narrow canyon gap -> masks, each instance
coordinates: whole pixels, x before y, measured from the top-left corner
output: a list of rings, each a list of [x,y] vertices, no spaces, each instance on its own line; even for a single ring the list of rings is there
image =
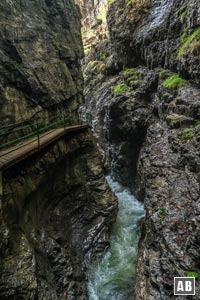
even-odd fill
[[[128,187],[138,199],[144,201],[146,216],[143,226],[139,247],[136,277],[135,300],[179,299],[173,294],[173,278],[199,274],[200,236],[200,125],[200,6],[198,0],[102,0],[97,2],[89,1],[80,1],[83,27],[82,31],[85,56],[82,64],[85,86],[84,90],[85,104],[81,110],[92,114],[94,133],[100,148],[106,170],[121,184]],[[190,299],[198,299],[200,292],[199,279],[196,279],[196,296],[190,296]]]
[[[179,300],[173,293],[173,277],[200,275],[200,6],[198,0],[75,0],[11,0],[2,0],[0,6],[0,300],[88,300],[93,292],[94,299],[109,298],[110,291],[118,291],[113,296],[121,300]],[[131,240],[132,252],[136,251],[139,237],[138,253],[134,255],[136,270],[125,260],[124,270],[130,271],[131,279],[124,295],[110,281],[102,291],[102,282],[96,279],[105,270],[105,276],[117,266],[111,262],[112,268],[108,269],[109,255],[124,244],[116,243],[121,213],[130,221],[130,235],[135,241],[134,248]],[[35,138],[37,147],[22,157],[20,145]],[[56,129],[61,131],[57,137],[41,145],[42,135],[54,134]],[[199,278],[196,282],[196,295],[183,298],[199,300],[200,291]],[[119,199],[119,211],[117,199],[105,178],[105,174],[109,174],[109,182]],[[142,201],[147,215],[143,221],[137,222],[144,213]],[[13,147],[20,147],[14,159]],[[138,206],[141,213],[136,217]],[[120,278],[118,287],[123,283]]]

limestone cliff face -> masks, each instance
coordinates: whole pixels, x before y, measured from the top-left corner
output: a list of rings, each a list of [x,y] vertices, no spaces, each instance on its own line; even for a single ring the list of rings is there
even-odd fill
[[[100,157],[90,132],[85,129],[81,132],[71,134],[37,153],[30,160],[26,160],[3,172],[3,194],[1,198],[0,219],[0,253],[1,257],[0,268],[0,299],[21,299],[25,300],[36,299],[40,300],[87,299],[86,280],[87,282],[86,271],[90,263],[99,257],[109,245],[109,238],[110,226],[115,217],[117,202],[104,178]]]
[[[94,118],[94,128],[105,159],[106,165],[117,179],[131,188],[145,204],[147,214],[143,229],[143,235],[140,243],[137,270],[137,278],[135,298],[141,300],[176,299],[173,295],[173,276],[184,276],[191,271],[200,272],[199,260],[200,246],[199,240],[200,226],[200,207],[199,159],[200,155],[199,140],[200,101],[199,76],[200,19],[199,2],[195,0],[185,1],[129,1],[117,0],[111,2],[108,9],[107,18],[110,38],[92,47],[89,55],[93,57],[84,70],[85,83],[86,109],[93,112]],[[197,281],[197,296],[200,287]]]
[[[104,177],[100,156],[90,131],[85,129],[67,135],[25,160],[8,169],[1,172],[0,177],[3,181],[0,191],[0,299],[7,300],[48,300],[87,299],[87,271],[89,264],[103,254],[109,245],[109,238],[110,226],[116,217],[117,203]],[[60,114],[75,115],[80,105],[83,101],[83,82],[80,63],[83,53],[80,29],[80,11],[72,0],[42,0],[38,1],[26,0],[3,0],[0,4],[0,126],[25,121],[32,123],[38,119],[44,119]],[[18,136],[22,133],[17,131]]]
[[[103,0],[99,1],[97,0],[93,1],[89,0],[76,0],[80,8],[82,17],[82,25],[84,30],[89,30],[94,29],[101,25],[102,25],[105,27],[107,27],[106,17],[106,13],[107,7],[108,6],[107,1]]]
[[[114,55],[121,64],[122,67],[128,65],[136,66],[145,64],[150,69],[157,67],[167,68],[179,72],[186,77],[190,78],[199,83],[200,73],[199,50],[199,36],[200,10],[198,1],[194,0],[170,0],[162,1],[152,0],[132,1],[116,0],[110,7],[108,15],[108,23],[111,42],[113,45]]]
[[[53,1],[49,0],[33,1],[11,1],[3,0],[0,4],[0,107],[0,123],[4,125],[44,117],[48,117],[54,114],[63,112],[68,113],[76,110],[82,101],[82,90],[83,84],[79,61],[83,56],[80,27],[80,13],[78,8],[73,1],[59,0]]]

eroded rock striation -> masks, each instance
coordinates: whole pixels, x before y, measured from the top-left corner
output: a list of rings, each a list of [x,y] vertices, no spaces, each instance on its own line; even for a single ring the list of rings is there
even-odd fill
[[[85,130],[81,132],[71,134],[37,153],[28,161],[26,160],[3,172],[3,195],[1,199],[0,240],[1,257],[0,268],[0,299],[22,299],[26,300],[33,299],[47,300],[64,299],[87,299],[86,281],[87,282],[86,272],[91,262],[99,258],[109,246],[109,239],[110,227],[115,218],[117,207],[117,202],[104,178],[100,156],[89,130]]]
[[[142,236],[140,244],[137,268],[137,280],[135,292],[135,300],[176,299],[173,293],[173,277],[178,276],[185,276],[193,272],[200,273],[200,244],[199,240],[200,228],[200,184],[199,180],[200,172],[200,92],[199,83],[200,58],[199,54],[200,44],[200,15],[199,4],[197,0],[183,1],[130,1],[116,0],[109,1],[107,17],[109,36],[90,47],[88,55],[90,62],[85,59],[84,69],[86,105],[86,110],[92,111],[94,118],[93,124],[96,136],[102,151],[106,166],[119,181],[130,187],[145,204],[147,214],[144,222]],[[197,279],[197,294],[191,298],[197,300],[200,287]]]
[[[100,156],[89,128],[84,127],[78,131],[69,133],[50,144],[28,158],[5,170],[0,170],[0,300],[52,300],[87,299],[87,276],[86,272],[91,262],[99,258],[109,246],[109,236],[111,223],[115,220],[117,208],[117,201],[105,180]],[[83,80],[80,65],[80,60],[83,56],[80,26],[80,11],[72,0],[12,1],[3,0],[0,4],[0,119],[1,125],[15,124],[26,121],[25,125],[38,120],[48,120],[52,123],[52,117],[59,115],[76,116],[78,108],[83,102]],[[24,133],[18,130],[16,136]]]
[[[1,124],[6,125],[12,123],[16,123],[28,120],[32,121],[36,118],[48,117],[58,113],[69,113],[78,109],[79,104],[83,101],[82,94],[83,82],[82,75],[80,71],[80,60],[83,56],[83,50],[81,38],[80,23],[80,11],[73,1],[53,1],[49,0],[35,1],[7,1],[5,0],[0,3],[0,95],[1,108],[0,113]]]

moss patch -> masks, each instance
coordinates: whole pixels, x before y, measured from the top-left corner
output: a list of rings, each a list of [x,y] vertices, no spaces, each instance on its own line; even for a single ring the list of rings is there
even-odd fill
[[[192,277],[199,278],[199,276],[197,272],[188,272],[184,275],[187,277]]]
[[[194,139],[195,135],[194,131],[191,129],[191,130],[189,129],[187,130],[186,130],[179,134],[178,137],[180,140],[190,140]]]
[[[163,208],[159,208],[158,212],[159,210],[158,217],[158,221],[162,222],[164,220],[165,216],[165,209]]]
[[[111,4],[115,2],[115,0],[108,0],[107,3],[109,7]]]
[[[129,76],[137,74],[140,74],[140,70],[133,68],[127,68],[125,69],[120,73],[125,76]]]
[[[168,71],[164,69],[162,69],[159,73],[159,77],[162,78],[166,76],[164,75],[166,75]]]
[[[117,94],[121,94],[127,92],[129,89],[127,85],[125,84],[120,84],[114,87],[114,93]]]
[[[186,81],[183,79],[178,75],[173,75],[169,77],[163,82],[163,87],[174,90],[177,90],[184,87],[186,85]]]
[[[195,126],[199,126],[200,124],[200,120],[196,120],[195,125]]]
[[[200,48],[200,27],[196,29],[191,35],[182,37],[183,43],[181,47],[179,49],[178,54],[178,58],[181,59],[184,54],[199,54],[198,48],[199,50]]]
[[[180,18],[182,25],[187,15],[187,8],[185,8],[181,14]]]

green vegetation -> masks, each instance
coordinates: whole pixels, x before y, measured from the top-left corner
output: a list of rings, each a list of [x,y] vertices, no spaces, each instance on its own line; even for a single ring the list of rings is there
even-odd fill
[[[120,84],[114,87],[114,93],[117,94],[121,94],[127,92],[129,89],[127,85],[125,84]]]
[[[187,8],[185,8],[181,14],[180,18],[181,22],[182,23],[183,23],[186,17],[187,13]]]
[[[86,56],[90,51],[92,47],[92,45],[90,44],[86,44],[88,45],[84,45],[84,52]]]
[[[187,36],[186,36],[184,32],[184,35],[182,37],[183,43],[181,47],[179,49],[178,54],[178,58],[181,59],[184,54],[195,54],[195,53],[199,54],[198,48],[199,50],[200,48],[200,27],[196,29],[191,35]]]
[[[195,135],[194,131],[192,129],[188,129],[184,131],[178,135],[178,138],[181,140],[190,140],[194,139]]]
[[[187,29],[184,29],[184,31],[181,37],[182,43],[185,43],[188,37]]]
[[[59,50],[60,50],[61,45],[60,41],[56,38],[54,38],[53,43],[56,49]]]
[[[200,124],[200,120],[196,120],[195,125],[195,126],[199,126]]]
[[[169,77],[163,82],[163,86],[166,88],[174,90],[177,90],[185,86],[186,85],[186,81],[183,79],[178,75],[173,75]]]
[[[106,65],[101,61],[93,60],[95,61],[91,61],[88,63],[88,67],[90,70],[91,71],[95,73],[102,73],[105,69]]]
[[[166,75],[168,71],[166,69],[162,69],[159,73],[159,77],[162,78]]]
[[[107,3],[109,7],[111,4],[115,2],[115,0],[108,0]]]
[[[45,69],[49,69],[50,65],[47,63],[45,63],[44,66]]]
[[[95,60],[94,61],[90,61],[88,65],[91,69],[94,69],[98,66],[99,62],[100,61]]]
[[[137,74],[140,74],[140,70],[133,68],[127,68],[125,69],[120,73],[125,76],[129,76]]]
[[[98,12],[97,19],[98,19],[104,22],[106,22],[107,8],[108,7],[103,6],[101,8],[100,6],[99,14]]]
[[[99,57],[101,60],[105,60],[106,58],[106,54],[102,52],[99,53]]]
[[[133,0],[126,0],[126,2],[127,6],[128,6],[135,3],[137,1]]]
[[[131,87],[137,87],[139,85],[140,81],[135,79],[134,77],[131,77],[127,79],[128,82]]]
[[[141,70],[140,69],[132,68],[127,68],[120,72],[120,75],[123,76],[124,79],[128,86],[131,87],[132,91],[133,93],[133,89],[132,88],[134,88],[138,86],[142,75],[143,74]]]
[[[159,208],[158,212],[159,211],[158,219],[160,222],[164,220],[165,216],[165,209],[163,208]]]
[[[106,66],[104,63],[102,63],[99,65],[99,69],[101,73],[105,70]]]
[[[186,277],[192,277],[199,278],[199,276],[197,272],[188,272],[184,275],[186,275]]]

